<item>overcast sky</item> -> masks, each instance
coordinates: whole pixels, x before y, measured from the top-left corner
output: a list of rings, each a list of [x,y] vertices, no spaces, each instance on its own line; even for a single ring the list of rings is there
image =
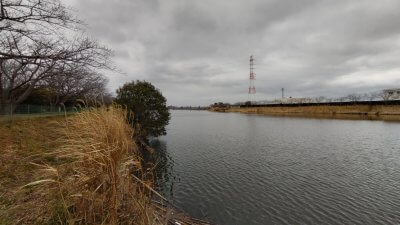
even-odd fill
[[[87,32],[115,51],[115,63],[124,74],[108,74],[110,81],[109,88],[113,91],[127,81],[140,79],[149,81],[159,88],[167,99],[169,105],[208,105],[217,101],[234,102],[247,100],[249,56],[254,55],[256,62],[256,100],[274,99],[280,97],[280,88],[285,87],[287,96],[300,97],[331,96],[336,97],[354,93],[371,92],[385,88],[400,87],[400,0],[220,0],[83,0],[67,2],[76,9],[79,17],[88,24]]]

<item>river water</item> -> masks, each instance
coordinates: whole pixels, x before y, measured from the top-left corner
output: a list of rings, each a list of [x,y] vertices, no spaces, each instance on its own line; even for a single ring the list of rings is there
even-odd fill
[[[400,123],[382,121],[322,119],[268,116],[233,113],[219,113],[203,111],[171,111],[172,117],[165,136],[151,141],[151,145],[160,151],[160,162],[158,166],[159,188],[175,205],[197,218],[203,218],[220,225],[289,224],[400,224]]]

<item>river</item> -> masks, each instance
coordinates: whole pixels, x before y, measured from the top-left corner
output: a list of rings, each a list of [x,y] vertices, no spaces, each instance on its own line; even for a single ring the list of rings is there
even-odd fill
[[[158,178],[160,191],[177,206],[197,218],[203,218],[220,225],[291,224],[400,224],[400,123],[383,121],[323,119],[267,116],[233,113],[219,113],[203,111],[171,111],[171,120],[167,130],[167,135],[151,141],[151,145],[161,152]]]

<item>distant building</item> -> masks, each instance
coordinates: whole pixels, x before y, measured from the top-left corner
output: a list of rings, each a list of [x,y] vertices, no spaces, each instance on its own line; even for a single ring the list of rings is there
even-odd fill
[[[383,93],[386,99],[400,99],[400,88],[396,89],[389,89],[383,90]]]

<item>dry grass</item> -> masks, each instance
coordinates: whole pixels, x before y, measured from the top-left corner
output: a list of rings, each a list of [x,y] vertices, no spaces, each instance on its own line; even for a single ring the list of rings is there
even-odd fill
[[[134,131],[126,122],[127,111],[117,107],[103,108],[89,110],[67,118],[51,118],[28,121],[19,121],[10,128],[4,125],[0,127],[0,143],[3,147],[0,153],[0,224],[150,224],[154,224],[157,219],[152,206],[149,192],[150,182],[143,181],[143,174],[140,155],[138,149],[133,140]]]
[[[52,118],[29,120],[22,120],[12,124],[6,123],[0,123],[0,220],[0,224],[44,224],[45,219],[47,213],[44,207],[37,207],[51,204],[50,196],[40,191],[29,188],[20,189],[22,186],[41,177],[33,163],[40,164],[47,164],[56,165],[61,163],[49,154],[61,144],[55,131],[61,127],[56,121],[61,119],[52,116]]]
[[[230,108],[223,111],[230,112],[255,113],[263,114],[280,115],[315,115],[319,114],[324,115],[367,115],[372,117],[383,116],[390,116],[391,119],[399,120],[400,112],[400,105],[350,105],[334,106],[322,105],[320,106],[303,106],[293,107],[281,106],[267,107],[269,106],[261,107],[235,108]]]

